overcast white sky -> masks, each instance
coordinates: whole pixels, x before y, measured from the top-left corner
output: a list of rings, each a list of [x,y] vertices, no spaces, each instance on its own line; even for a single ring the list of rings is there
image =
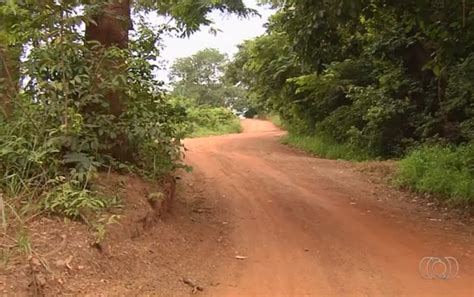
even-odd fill
[[[257,9],[261,17],[255,16],[247,18],[241,19],[234,15],[223,15],[217,12],[211,13],[212,19],[216,22],[214,26],[222,31],[215,35],[208,33],[208,28],[204,27],[200,32],[196,32],[188,38],[180,38],[168,36],[164,38],[164,42],[165,48],[162,52],[161,57],[168,62],[168,67],[176,58],[189,56],[200,50],[207,48],[217,48],[218,50],[231,56],[237,52],[237,45],[248,39],[251,39],[265,32],[264,24],[267,22],[268,18],[273,12],[271,9],[257,5],[255,0],[244,0],[247,6],[251,8]],[[163,69],[157,73],[158,78],[167,81],[167,69]]]

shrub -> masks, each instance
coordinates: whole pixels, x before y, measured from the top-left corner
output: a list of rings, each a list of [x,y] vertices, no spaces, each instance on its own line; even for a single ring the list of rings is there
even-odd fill
[[[195,103],[187,98],[177,97],[169,98],[171,103],[177,110],[181,110],[183,114],[183,118],[179,126],[180,133],[189,137],[200,137],[214,135],[219,135],[235,133],[240,133],[241,131],[240,120],[233,112],[226,108],[222,107],[212,107],[195,105]]]
[[[38,46],[32,47],[22,58],[22,88],[11,97],[11,112],[0,114],[0,193],[5,199],[9,216],[19,218],[18,213],[41,209],[46,212],[77,218],[101,211],[109,205],[107,199],[88,189],[91,176],[98,170],[120,170],[125,168],[147,176],[158,177],[180,166],[180,136],[177,129],[182,118],[174,107],[166,101],[160,86],[153,78],[154,67],[149,61],[158,47],[150,46],[154,36],[142,34],[131,39],[129,49],[107,48],[94,44],[86,44],[72,23],[43,28],[35,36]],[[120,93],[123,105],[121,113],[112,113],[111,103],[104,99],[113,92]],[[126,62],[126,71],[116,73],[105,66],[117,60]],[[55,29],[63,27],[62,37],[50,42]],[[115,149],[125,147],[128,155],[122,158],[115,153]],[[52,14],[51,21],[57,21]],[[0,89],[4,82],[0,79]]]
[[[48,213],[83,219],[100,211],[109,205],[106,198],[98,196],[96,192],[87,189],[88,182],[101,164],[92,156],[84,153],[67,151],[65,144],[72,138],[59,128],[52,127],[51,122],[44,122],[42,114],[35,109],[29,110],[31,103],[22,103],[22,111],[28,110],[27,117],[18,118],[14,121],[3,122],[0,128],[0,193],[4,194],[7,210],[17,214],[31,211],[42,210]]]
[[[404,158],[400,162],[399,170],[396,175],[395,182],[397,185],[405,187],[415,191],[436,194],[454,204],[474,204],[474,143],[455,147],[427,146],[413,150]]]

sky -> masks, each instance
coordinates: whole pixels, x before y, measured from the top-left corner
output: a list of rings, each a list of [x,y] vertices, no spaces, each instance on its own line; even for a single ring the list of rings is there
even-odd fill
[[[201,31],[195,33],[188,38],[181,38],[170,36],[166,36],[162,39],[165,46],[161,54],[161,58],[165,61],[168,66],[177,58],[190,56],[200,50],[207,48],[215,48],[231,57],[237,52],[237,45],[241,43],[245,40],[251,39],[264,33],[265,29],[264,25],[273,11],[267,7],[257,6],[256,0],[244,0],[246,6],[257,10],[261,16],[253,16],[242,19],[234,15],[222,14],[218,12],[213,12],[210,17],[215,21],[214,27],[222,31],[215,35],[208,32],[208,28],[204,27]],[[168,69],[163,69],[157,72],[158,78],[167,82]]]

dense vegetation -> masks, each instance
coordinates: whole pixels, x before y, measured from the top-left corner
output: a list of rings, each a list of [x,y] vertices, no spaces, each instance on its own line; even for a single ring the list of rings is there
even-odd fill
[[[204,25],[211,25],[208,15],[213,9],[243,16],[253,12],[237,0],[207,1],[133,1],[123,0],[101,1],[26,1],[0,1],[0,209],[1,225],[5,234],[23,223],[27,218],[40,212],[63,215],[86,221],[94,220],[101,211],[120,203],[115,198],[101,195],[92,184],[98,171],[114,171],[131,172],[157,179],[181,166],[181,150],[182,126],[187,117],[181,107],[173,103],[162,89],[162,83],[155,80],[153,73],[161,45],[161,34],[189,35]],[[174,20],[155,28],[145,21],[148,12],[155,12]]]
[[[188,114],[187,122],[189,125],[189,137],[198,137],[229,134],[240,133],[241,129],[240,120],[233,112],[226,108],[222,107],[197,107],[189,109]]]
[[[245,107],[244,90],[237,86],[232,85],[224,78],[224,72],[229,62],[227,56],[215,49],[209,48],[197,52],[191,56],[177,59],[173,64],[170,71],[169,76],[172,88],[170,95],[175,105],[181,107],[186,115],[183,130],[184,134],[191,137],[236,133],[240,132],[240,123],[238,118],[233,112],[242,112]]]
[[[474,177],[472,151],[474,136],[474,9],[472,1],[418,0],[414,1],[368,0],[277,1],[264,1],[277,7],[277,12],[270,20],[266,34],[243,43],[226,75],[235,83],[245,86],[249,100],[253,107],[264,113],[277,113],[290,132],[289,142],[311,147],[316,153],[337,158],[364,159],[368,157],[401,157],[423,145],[420,151],[411,153],[402,165],[400,182],[419,190],[439,193],[465,200],[474,201],[473,190]],[[430,157],[417,158],[429,152],[435,158],[446,155],[438,169],[429,165],[415,175],[409,175],[406,164],[415,159],[431,162]],[[441,168],[452,173],[449,178],[462,179],[459,186],[442,174]],[[437,179],[442,179],[451,186],[435,187]],[[327,153],[330,146],[338,146],[337,153]],[[444,149],[445,145],[462,146],[459,150],[451,148]],[[354,158],[353,152],[360,152],[360,158]],[[424,145],[437,145],[427,150]],[[425,183],[419,178],[432,180]],[[432,174],[440,175],[433,179]]]
[[[472,197],[474,197],[474,145],[463,145],[456,147],[426,146],[411,152],[400,162],[400,167],[396,182],[401,185],[408,185],[412,189],[418,192],[423,192],[440,194],[448,198],[451,203],[460,204],[472,203]]]
[[[238,0],[131,1],[127,0],[95,1],[40,1],[0,1],[0,209],[3,229],[6,233],[11,225],[39,212],[44,212],[89,220],[102,210],[118,205],[118,200],[97,193],[91,184],[100,170],[133,172],[156,179],[181,166],[181,138],[189,136],[239,132],[238,120],[229,110],[251,113],[277,113],[291,133],[287,140],[329,157],[360,160],[377,157],[407,157],[402,162],[397,182],[419,191],[439,193],[461,202],[473,201],[474,77],[474,8],[470,1],[419,0],[413,1],[372,0],[262,1],[275,6],[278,11],[270,20],[267,33],[240,46],[238,53],[230,64],[226,56],[211,48],[176,61],[170,74],[173,91],[168,94],[154,77],[155,61],[159,55],[162,34],[188,35],[213,22],[207,17],[213,9],[243,16],[253,13]],[[152,12],[170,18],[171,22],[155,27],[146,22],[147,14]]]
[[[200,137],[226,134],[239,133],[241,130],[240,120],[229,108],[221,106],[214,106],[196,104],[191,98],[185,97],[174,96],[169,99],[175,107],[182,111],[183,117],[183,121],[178,126],[178,130],[181,135],[192,138],[193,137]]]

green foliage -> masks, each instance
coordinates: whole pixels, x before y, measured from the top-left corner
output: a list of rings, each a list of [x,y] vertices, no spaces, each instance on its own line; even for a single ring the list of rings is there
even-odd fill
[[[290,134],[282,139],[282,143],[294,146],[319,157],[331,159],[340,159],[358,161],[362,161],[370,159],[371,157],[368,153],[347,144],[341,144],[335,141],[328,136],[320,135],[305,136],[294,134]]]
[[[26,212],[41,209],[49,213],[84,219],[111,206],[110,200],[87,188],[92,177],[97,170],[122,170],[126,168],[141,174],[157,178],[180,166],[181,150],[178,126],[182,118],[178,110],[168,103],[153,76],[154,67],[151,62],[158,56],[160,30],[154,31],[145,23],[137,23],[128,48],[104,47],[99,44],[86,42],[79,27],[87,16],[79,16],[74,12],[75,4],[45,6],[43,11],[24,21],[40,22],[41,26],[36,23],[22,40],[30,40],[35,46],[30,48],[22,61],[22,87],[17,93],[13,101],[13,112],[5,118],[1,116],[0,135],[0,191],[4,193],[11,208]],[[112,93],[122,93],[123,110],[120,114],[111,112],[113,108],[106,99]],[[111,154],[116,148],[126,145],[131,157],[127,163]],[[126,68],[124,72],[110,71],[110,65]],[[9,34],[16,36],[21,33],[11,30]],[[116,61],[124,61],[124,66],[118,65]]]
[[[103,212],[120,204],[115,195],[107,196],[93,189],[97,171],[133,172],[152,178],[159,178],[182,166],[181,140],[184,136],[182,128],[187,120],[185,111],[181,107],[171,104],[161,88],[163,83],[155,79],[156,61],[160,54],[161,36],[164,32],[185,36],[213,23],[209,15],[213,11],[235,13],[243,17],[253,13],[241,0],[163,1],[144,0],[120,2],[120,9],[109,9],[120,1],[91,0],[43,1],[24,0],[20,1],[0,1],[0,215],[4,235],[18,231],[16,241],[28,256],[32,252],[25,226],[26,219],[42,213],[80,219],[90,225],[95,237],[95,244],[99,245],[105,236],[107,224],[115,223],[115,215],[107,216]],[[235,86],[229,86],[216,95],[217,100],[224,98],[228,106],[242,94]],[[174,20],[155,28],[144,20],[151,11]],[[215,122],[224,121],[224,111],[210,111],[210,118],[216,117]],[[101,43],[90,39],[102,39],[94,36],[92,28],[103,37]],[[1,250],[0,256],[5,263],[10,257]],[[133,21],[128,19],[127,7],[134,13]]]
[[[89,180],[101,165],[93,156],[77,152],[69,152],[64,149],[69,137],[60,129],[49,128],[44,124],[42,114],[33,109],[28,111],[29,117],[16,121],[5,123],[0,130],[0,138],[2,142],[0,149],[0,188],[7,198],[11,209],[17,208],[24,212],[34,211],[36,209],[42,209],[53,214],[60,214],[75,218],[88,216],[95,212],[108,206],[104,199],[97,197],[96,193],[89,191],[86,187]],[[22,106],[24,111],[33,107],[26,103]]]
[[[215,126],[210,127],[202,126],[195,127],[189,135],[189,137],[193,138],[211,136],[223,135],[241,133],[241,127],[240,122],[237,118],[232,120]]]
[[[72,182],[60,183],[57,187],[50,190],[42,201],[43,205],[43,209],[52,214],[57,214],[66,216],[74,219],[81,218],[87,221],[86,218],[94,213],[98,213],[103,210],[113,205],[109,200],[104,197],[100,197],[97,193],[94,193],[86,189],[79,191],[77,186]]]
[[[280,128],[285,128],[284,124],[281,119],[279,115],[275,114],[271,114],[266,117],[274,124],[274,125]]]
[[[227,55],[220,53],[217,49],[209,48],[197,52],[190,57],[180,58],[176,59],[171,67],[169,75],[171,81],[195,84],[197,85],[210,86],[219,82],[221,74],[224,70],[227,59]]]
[[[290,133],[326,135],[340,143],[356,147],[375,156],[388,157],[399,156],[414,145],[425,142],[434,142],[460,144],[472,140],[474,92],[472,88],[474,39],[470,28],[474,23],[473,5],[463,5],[462,1],[333,1],[262,1],[277,6],[278,12],[271,18],[268,33],[243,43],[230,66],[227,75],[235,83],[240,83],[247,91],[253,106],[266,113],[278,113]]]
[[[460,159],[472,161],[466,154],[473,152],[463,145],[472,141],[474,134],[474,32],[474,6],[468,1],[422,0],[408,1],[294,0],[261,0],[279,10],[271,19],[265,34],[242,44],[227,72],[228,77],[245,88],[252,106],[267,114],[277,113],[291,135],[285,141],[325,157],[360,160],[379,157],[401,157],[408,151],[425,143],[460,146],[458,150],[454,148],[421,149],[410,154],[401,164],[407,177],[404,183],[420,191],[436,192],[453,197],[472,197],[470,182],[472,178],[471,165]],[[445,160],[441,164],[423,165],[437,159]],[[410,165],[417,170],[417,174],[409,171]],[[442,174],[443,170],[448,170],[448,177]],[[457,152],[464,156],[456,159]]]
[[[403,186],[418,192],[423,192],[439,194],[441,198],[447,197],[449,203],[458,204],[474,204],[474,144],[470,144],[457,147],[426,146],[413,150],[404,158],[400,162],[400,167],[397,173],[395,181],[399,186]]]
[[[106,236],[107,232],[107,227],[110,225],[119,223],[118,219],[120,219],[120,215],[112,215],[108,216],[103,216],[96,221],[98,222],[93,222],[92,224],[94,239],[94,245],[100,245],[104,240]]]
[[[452,72],[449,78],[446,90],[446,96],[440,101],[441,113],[448,121],[448,126],[444,128],[447,130],[446,136],[450,140],[456,142],[464,140],[473,141],[474,139],[474,53],[471,53],[465,60],[452,67]]]
[[[204,105],[216,107],[227,107],[242,111],[246,105],[241,103],[245,101],[244,92],[241,88],[230,84],[223,76],[228,63],[227,56],[214,49],[204,49],[188,57],[177,59],[173,64],[170,70],[169,77],[172,83],[174,96],[186,97],[188,100],[192,100],[195,105]]]
[[[239,46],[239,51],[236,55],[233,62],[229,65],[226,71],[226,79],[234,84],[240,85],[247,90],[247,105],[259,113],[267,113],[271,111],[279,112],[281,110],[283,113],[288,100],[295,100],[291,96],[292,91],[286,83],[287,79],[300,74],[296,55],[287,47],[288,42],[286,34],[274,34],[269,36],[265,35],[258,37],[254,40],[245,41],[242,45]]]
[[[46,131],[40,134],[34,122],[24,120],[11,124],[4,124],[0,126],[0,137],[1,141],[0,152],[0,170],[1,174],[0,186],[5,195],[10,196],[16,196],[27,191],[33,195],[39,194],[43,191],[43,187],[57,174],[61,162],[59,158],[60,146],[57,141],[59,139],[55,137],[48,138],[50,134]],[[54,131],[49,131],[54,135]]]
[[[240,17],[245,17],[252,14],[256,14],[257,11],[247,8],[242,0],[168,0],[164,1],[146,0],[137,0],[135,4],[138,9],[148,11],[156,11],[162,15],[173,18],[176,23],[176,28],[173,29],[180,32],[182,36],[188,36],[195,32],[200,30],[202,26],[212,26],[213,22],[209,15],[212,12],[217,10],[222,13],[230,13],[238,15]],[[216,29],[211,27],[211,31],[216,32]]]
[[[172,101],[175,106],[183,111],[184,119],[180,126],[180,130],[183,135],[189,137],[201,137],[215,135],[219,135],[235,133],[240,133],[241,131],[240,121],[238,117],[228,109],[223,107],[217,107],[197,106],[186,98],[174,97]]]
[[[169,76],[173,86],[170,102],[185,116],[183,122],[179,125],[181,134],[190,137],[201,137],[205,136],[227,134],[240,132],[240,121],[237,117],[230,109],[243,113],[248,110],[248,106],[244,90],[233,84],[224,74],[228,67],[228,58],[215,49],[205,49],[196,53],[190,57],[180,58],[175,61],[171,68]]]

